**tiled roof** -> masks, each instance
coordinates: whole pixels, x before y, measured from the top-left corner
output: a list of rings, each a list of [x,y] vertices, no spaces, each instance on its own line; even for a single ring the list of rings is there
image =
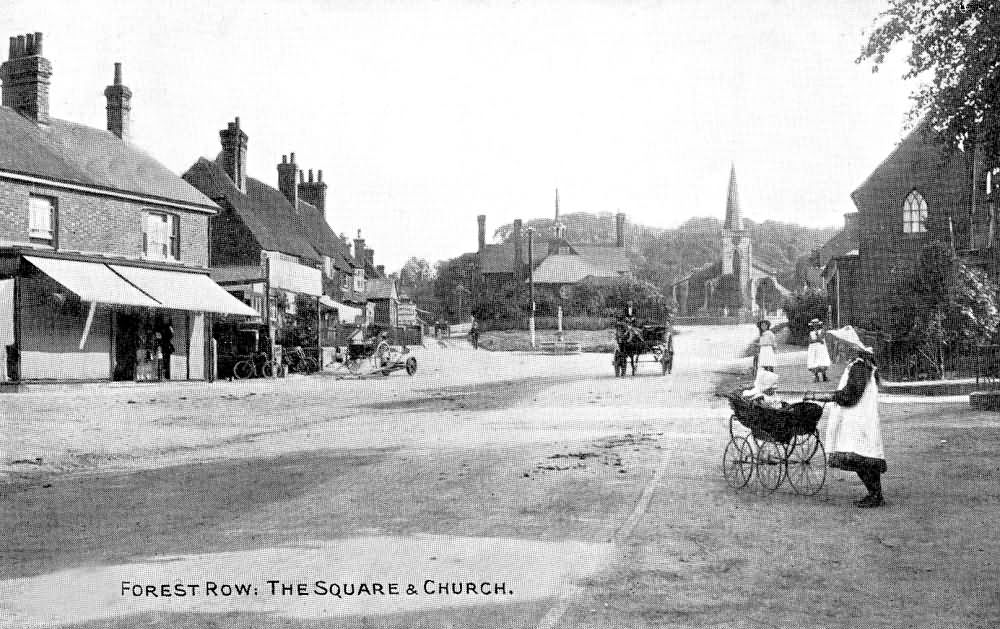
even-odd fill
[[[484,249],[480,254],[480,272],[485,273],[510,273],[514,272],[513,264],[514,260],[514,243],[509,241],[502,244],[492,245],[486,245]],[[532,247],[532,255],[535,264],[543,260],[548,254],[547,248],[538,245],[537,240]],[[527,243],[522,246],[522,261],[527,263],[528,259]]]
[[[276,251],[297,257],[318,261],[322,256],[313,245],[309,234],[313,231],[310,217],[294,210],[282,193],[253,178],[248,177],[246,193],[240,191],[216,162],[201,157],[182,177],[218,203],[226,203],[236,212],[253,234],[260,246],[265,250]]]
[[[571,244],[572,248],[581,256],[585,258],[596,268],[603,271],[603,276],[610,276],[634,270],[636,255],[624,248],[608,246],[575,244]]]
[[[602,277],[614,277],[622,274],[627,270],[619,270],[612,265],[599,263],[583,255],[565,254],[561,255],[549,255],[533,273],[533,281],[540,284],[551,283],[577,283],[589,276]]]
[[[211,200],[132,143],[123,142],[111,132],[52,118],[48,125],[40,125],[9,108],[0,106],[0,170],[85,186],[130,193],[213,209],[217,209]]]
[[[346,244],[337,236],[321,212],[314,205],[299,200],[299,212],[307,229],[306,234],[315,250],[324,256],[330,257],[335,268],[349,273],[353,267]]]
[[[398,299],[398,295],[396,289],[395,282],[390,279],[374,279],[368,281],[365,294],[367,299]]]

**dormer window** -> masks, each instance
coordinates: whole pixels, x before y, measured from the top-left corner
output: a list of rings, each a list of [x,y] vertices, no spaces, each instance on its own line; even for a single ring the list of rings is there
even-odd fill
[[[926,226],[928,208],[926,202],[922,196],[917,190],[913,190],[905,199],[903,209],[903,229],[904,233],[924,233],[927,231]]]
[[[31,241],[40,244],[55,246],[56,203],[54,199],[48,197],[33,196],[29,198],[29,237]]]

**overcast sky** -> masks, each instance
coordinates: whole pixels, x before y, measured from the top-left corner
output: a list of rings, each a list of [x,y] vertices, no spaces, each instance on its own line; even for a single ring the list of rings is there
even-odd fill
[[[476,249],[476,214],[486,214],[489,233],[511,219],[551,216],[557,186],[563,211],[624,211],[632,221],[670,228],[693,216],[723,216],[730,163],[735,163],[744,215],[758,221],[774,219],[815,226],[840,225],[853,206],[849,196],[902,137],[909,90],[899,61],[877,74],[853,61],[882,3],[875,0],[765,0],[630,2],[473,2],[439,1],[371,2],[223,0],[100,0],[52,2],[5,0],[0,35],[44,32],[44,55],[52,62],[51,115],[103,128],[105,121],[103,89],[112,79],[113,61],[123,62],[124,83],[133,90],[133,140],[180,174],[200,156],[214,157],[220,149],[218,131],[238,114],[248,137],[249,174],[274,186],[280,155],[295,151],[300,168],[322,169],[329,185],[327,217],[336,231],[352,235],[360,228],[380,263],[393,271],[413,254],[434,261]]]

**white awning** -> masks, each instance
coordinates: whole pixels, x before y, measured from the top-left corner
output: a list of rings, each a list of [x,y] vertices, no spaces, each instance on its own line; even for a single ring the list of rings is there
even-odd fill
[[[61,259],[30,256],[23,256],[26,260],[45,274],[78,296],[82,301],[121,305],[151,307],[161,307],[159,303],[115,273],[104,264]]]
[[[364,317],[364,312],[362,309],[344,304],[336,301],[325,295],[320,297],[320,303],[325,307],[337,310],[341,321],[353,321],[360,317]]]
[[[159,302],[158,307],[181,310],[252,316],[260,316],[257,312],[225,291],[208,276],[203,274],[161,270],[117,265],[107,265],[114,271],[136,286]]]

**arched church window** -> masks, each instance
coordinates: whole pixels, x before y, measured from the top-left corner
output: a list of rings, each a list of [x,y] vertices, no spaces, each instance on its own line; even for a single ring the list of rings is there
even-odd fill
[[[923,233],[927,231],[926,227],[928,207],[926,202],[920,193],[915,189],[909,193],[904,202],[903,213],[903,223],[904,233]]]

